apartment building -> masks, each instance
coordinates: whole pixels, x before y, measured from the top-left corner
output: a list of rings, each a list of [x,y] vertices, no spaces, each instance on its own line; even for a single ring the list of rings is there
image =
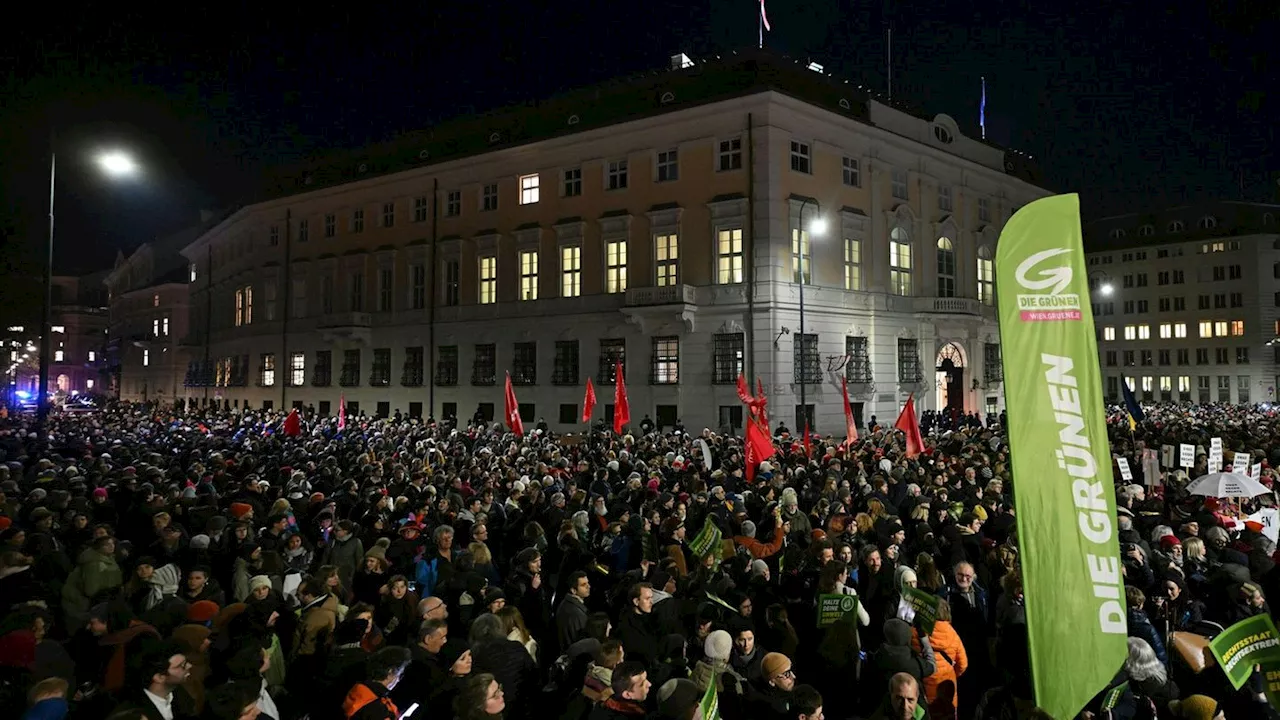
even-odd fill
[[[84,276],[54,276],[53,281],[53,296],[51,334],[53,354],[49,368],[50,391],[65,397],[75,394],[93,394],[106,392],[106,365],[107,293],[103,283],[106,273],[100,272]]]
[[[1119,400],[1122,378],[1142,400],[1249,403],[1274,402],[1280,381],[1280,224],[1280,205],[1224,201],[1107,218],[1090,224],[1085,231],[1091,294],[1106,398]]]
[[[108,291],[109,316],[106,351],[111,394],[123,400],[169,404],[182,401],[186,396],[187,351],[179,343],[187,335],[189,281],[187,264],[179,251],[199,235],[198,227],[152,242],[145,243],[127,257],[118,253],[114,266],[103,279]]]
[[[846,378],[858,416],[892,417],[911,392],[922,406],[991,412],[1002,407],[992,259],[1000,228],[1017,207],[1045,195],[1031,158],[964,135],[951,116],[914,113],[816,69],[762,52],[703,62],[677,61],[669,70],[574,92],[538,105],[469,118],[282,176],[271,197],[232,212],[185,247],[192,290],[187,399],[236,407],[311,407],[332,414],[343,396],[350,411],[493,418],[509,372],[525,416],[563,430],[579,426],[584,381],[593,378],[605,418],[611,416],[615,366],[623,365],[634,421],[648,414],[662,426],[741,427],[741,407],[733,385],[740,372],[763,379],[775,417],[799,428],[807,411],[817,432],[842,430],[841,380]]]

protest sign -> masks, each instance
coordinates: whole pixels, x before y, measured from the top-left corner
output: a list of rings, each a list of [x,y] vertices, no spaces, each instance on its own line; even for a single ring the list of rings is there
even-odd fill
[[[821,628],[830,626],[847,616],[856,615],[858,604],[857,596],[844,594],[820,594],[818,598],[817,626]]]
[[[1121,457],[1117,459],[1117,464],[1119,468],[1122,479],[1128,482],[1133,482],[1133,477],[1132,472],[1128,462],[1127,458]]]
[[[1195,447],[1191,444],[1179,444],[1179,467],[1186,468],[1192,468],[1195,464]]]
[[[691,551],[697,558],[703,558],[713,551],[719,550],[722,539],[722,532],[709,517],[705,521],[703,527],[689,545]]]
[[[1161,465],[1168,468],[1175,467],[1175,447],[1172,445],[1163,445],[1161,448]]]
[[[718,696],[716,688],[716,682],[713,680],[708,686],[699,705],[703,720],[719,720],[720,716],[718,709]]]
[[[1262,463],[1256,463],[1252,465],[1250,475],[1255,480],[1261,481],[1261,477]]]
[[[908,586],[904,586],[901,590],[903,602],[911,608],[914,612],[918,627],[927,635],[932,634],[937,618],[937,611],[940,598],[932,593]]]
[[[1211,445],[1208,457],[1208,473],[1213,473],[1220,472],[1223,466],[1223,447],[1221,438],[1216,437],[1211,439]]]
[[[1245,519],[1257,522],[1263,526],[1262,533],[1274,543],[1276,543],[1280,537],[1280,511],[1276,508],[1263,508]]]
[[[1240,689],[1247,681],[1255,665],[1262,663],[1280,663],[1280,638],[1270,615],[1256,615],[1233,625],[1221,633],[1209,643],[1210,650],[1236,690]]]
[[[1154,450],[1150,449],[1143,451],[1142,468],[1144,479],[1144,484],[1148,486],[1162,486],[1161,469],[1158,452]]]

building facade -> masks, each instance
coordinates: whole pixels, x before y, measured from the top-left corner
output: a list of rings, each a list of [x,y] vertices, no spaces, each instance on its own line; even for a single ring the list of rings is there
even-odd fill
[[[593,379],[605,418],[611,416],[616,365],[624,367],[632,418],[697,427],[741,426],[741,407],[734,385],[739,373],[762,379],[775,417],[796,428],[802,421],[801,397],[817,432],[843,429],[842,378],[861,419],[893,417],[911,392],[922,406],[991,412],[1002,407],[992,261],[999,230],[1016,208],[1043,195],[1029,158],[963,135],[950,116],[922,118],[789,60],[754,53],[593,88],[534,107],[470,119],[288,176],[274,199],[242,207],[185,247],[191,282],[190,400],[239,407],[311,406],[322,413],[336,412],[339,399],[369,414],[501,417],[505,374],[511,375],[524,415],[564,430],[580,425],[584,382]]]
[[[144,244],[126,258],[120,254],[104,281],[109,294],[109,320],[107,340],[107,369],[112,394],[122,400],[172,404],[185,398],[188,355],[180,340],[186,336],[190,313],[188,306],[189,279],[185,260],[179,251],[198,235],[200,229],[193,229],[153,242]]]
[[[54,276],[53,281],[53,298],[51,331],[53,356],[50,363],[49,378],[50,391],[62,398],[72,395],[105,393],[107,389],[106,357],[108,313],[106,289],[104,285],[105,271],[84,276]]]
[[[1120,382],[1127,381],[1140,400],[1243,403],[1274,402],[1280,381],[1280,292],[1280,205],[1237,202],[1219,202],[1171,209],[1155,213],[1122,215],[1097,221],[1086,227],[1086,244],[1092,302],[1106,398],[1117,402],[1121,396]]]

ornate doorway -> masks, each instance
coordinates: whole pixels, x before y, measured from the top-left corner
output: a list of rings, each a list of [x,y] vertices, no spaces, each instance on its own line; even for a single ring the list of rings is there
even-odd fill
[[[948,343],[939,351],[936,361],[936,406],[940,412],[961,413],[965,412],[964,391],[964,358],[962,350],[954,343]]]

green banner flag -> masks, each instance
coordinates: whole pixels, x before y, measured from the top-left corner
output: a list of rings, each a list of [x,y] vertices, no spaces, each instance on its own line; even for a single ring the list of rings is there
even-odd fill
[[[690,550],[696,557],[703,558],[712,551],[719,552],[722,539],[722,532],[708,516],[702,528],[689,544]]]
[[[705,720],[719,720],[720,717],[718,709],[718,695],[716,689],[716,678],[712,677],[700,703],[701,717]]]
[[[1123,583],[1115,523],[1116,508],[1096,342],[1088,293],[1077,195],[1061,195],[1032,202],[1010,217],[998,241],[995,270],[1010,449],[1012,457],[1031,672],[1037,705],[1054,718],[1072,718],[1113,679],[1128,653]]]
[[[829,627],[847,616],[856,615],[859,601],[856,595],[836,593],[837,594],[819,594],[818,599],[817,628]]]
[[[1209,648],[1235,689],[1240,689],[1247,681],[1255,666],[1262,663],[1272,664],[1280,661],[1280,637],[1270,615],[1256,615],[1230,626],[1209,643]]]
[[[931,635],[936,625],[940,598],[926,591],[904,585],[901,589],[901,600],[912,609],[915,616],[914,624],[923,631],[924,635]]]

